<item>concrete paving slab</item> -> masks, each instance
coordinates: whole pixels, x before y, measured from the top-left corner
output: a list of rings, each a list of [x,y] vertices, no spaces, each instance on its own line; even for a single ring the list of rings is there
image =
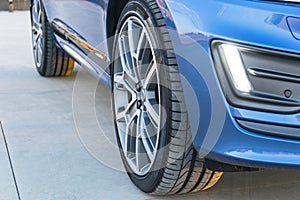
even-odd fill
[[[216,187],[206,192],[165,198],[146,195],[139,191],[130,181],[123,169],[115,142],[111,113],[110,92],[104,85],[98,84],[96,80],[85,71],[80,71],[77,65],[76,70],[69,78],[42,78],[35,72],[31,50],[29,12],[16,12],[12,13],[0,12],[0,115],[3,123],[22,200],[71,200],[134,199],[202,199],[206,200],[213,199],[246,199],[261,200],[270,199],[298,199],[300,193],[298,189],[300,185],[300,171],[290,171],[268,170],[251,173],[226,173]],[[0,173],[0,179],[10,180],[7,174],[9,169],[6,168],[4,173]],[[15,196],[6,196],[2,199],[0,189],[0,200],[13,200]],[[2,147],[0,145],[0,165],[6,162],[1,154]],[[7,183],[0,180],[0,188],[5,188]]]
[[[17,190],[14,180],[13,176],[13,172],[11,166],[9,158],[9,152],[7,147],[6,145],[4,132],[3,134],[1,126],[0,124],[0,200],[9,200],[9,199],[13,200],[17,200],[18,199]]]

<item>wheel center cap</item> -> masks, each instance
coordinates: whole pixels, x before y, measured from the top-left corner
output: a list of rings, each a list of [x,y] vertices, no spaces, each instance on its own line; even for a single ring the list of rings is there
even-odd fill
[[[145,100],[146,102],[146,95],[144,90],[139,88],[138,90],[137,88],[137,108],[139,109],[143,107],[144,105]]]

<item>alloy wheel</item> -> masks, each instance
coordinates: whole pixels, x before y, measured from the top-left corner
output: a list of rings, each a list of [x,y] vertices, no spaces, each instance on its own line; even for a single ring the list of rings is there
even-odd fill
[[[42,18],[43,13],[41,4],[40,0],[34,0],[34,3],[32,9],[32,39],[34,55],[34,58],[36,62],[37,67],[40,68],[42,61],[44,44],[43,37],[43,27]]]
[[[158,149],[161,121],[161,114],[162,110],[160,105],[161,103],[157,59],[155,53],[155,42],[148,27],[144,25],[143,21],[138,18],[132,16],[125,21],[117,38],[114,69],[114,99],[115,119],[118,131],[118,134],[123,152],[127,162],[133,172],[138,175],[142,176],[148,173],[153,165]]]

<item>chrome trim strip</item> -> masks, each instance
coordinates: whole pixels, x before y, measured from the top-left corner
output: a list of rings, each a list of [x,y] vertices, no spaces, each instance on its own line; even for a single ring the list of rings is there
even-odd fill
[[[91,53],[92,53],[102,60],[105,61],[107,61],[108,60],[106,55],[102,52],[95,48],[91,45],[86,42],[77,36],[79,35],[74,32],[75,31],[70,31],[73,30],[60,21],[54,19],[52,22],[52,26],[56,34],[62,37],[68,41],[72,43],[74,43],[85,49]]]
[[[282,72],[273,71],[264,69],[254,68],[249,68],[248,71],[249,74],[253,76],[262,78],[273,79],[278,80],[291,82],[300,83],[300,76],[295,75]]]

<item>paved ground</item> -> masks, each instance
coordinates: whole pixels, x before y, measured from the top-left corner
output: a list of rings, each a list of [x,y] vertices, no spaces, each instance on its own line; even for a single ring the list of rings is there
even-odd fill
[[[97,83],[95,79],[77,67],[76,72],[67,78],[52,78],[48,79],[40,77],[35,70],[31,50],[29,12],[18,12],[12,13],[0,12],[0,117],[3,127],[3,131],[0,135],[0,200],[66,200],[139,199],[186,199],[221,200],[241,199],[246,200],[285,199],[299,199],[300,193],[300,172],[267,170],[253,173],[226,173],[215,188],[205,192],[189,195],[165,198],[148,196],[142,193],[133,186],[123,170],[115,144],[111,118],[109,90],[102,85]]]

